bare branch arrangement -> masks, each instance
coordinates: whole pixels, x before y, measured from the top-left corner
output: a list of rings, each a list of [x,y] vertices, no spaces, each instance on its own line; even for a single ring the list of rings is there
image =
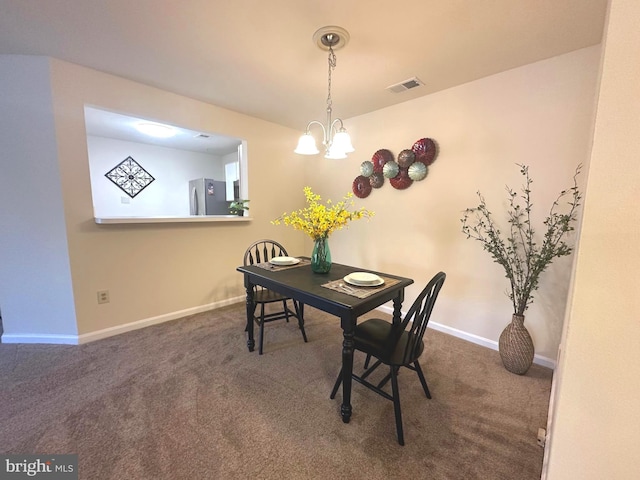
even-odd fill
[[[533,294],[539,286],[539,277],[556,258],[571,254],[573,249],[566,241],[567,234],[573,230],[581,197],[577,182],[582,165],[578,165],[573,176],[573,186],[561,192],[551,206],[549,214],[543,222],[546,229],[540,245],[536,241],[536,232],[531,223],[532,202],[531,197],[531,180],[528,166],[517,164],[524,178],[524,182],[520,194],[507,186],[509,206],[507,212],[509,227],[508,235],[503,234],[496,224],[482,194],[477,192],[480,202],[477,207],[465,209],[462,220],[462,231],[467,237],[479,241],[495,262],[503,266],[511,287],[507,294],[512,301],[515,314],[522,315],[533,300]],[[566,213],[558,212],[563,201]]]

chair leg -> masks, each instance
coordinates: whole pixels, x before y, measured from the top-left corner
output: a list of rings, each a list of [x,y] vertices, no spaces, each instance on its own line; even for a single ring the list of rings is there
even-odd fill
[[[428,388],[427,383],[421,368],[417,360],[414,363],[414,367],[418,375],[424,391],[427,398],[430,399],[432,398],[430,392]]]
[[[398,439],[398,443],[403,446],[404,442],[402,419],[398,386],[397,375],[398,367],[390,367],[391,371],[392,392],[394,407],[396,422],[397,435]]]
[[[331,393],[330,398],[330,399],[334,399],[337,392],[342,382],[342,368],[339,373]]]
[[[264,315],[265,305],[261,304],[260,326],[259,339],[259,355],[263,355],[263,350],[264,328]]]
[[[370,367],[362,373],[361,378],[364,379],[366,378],[382,364],[383,363],[379,360],[375,360],[377,361]],[[389,377],[389,375],[386,376]]]
[[[283,308],[286,322],[289,323],[289,311],[287,307],[287,303],[286,299],[284,300],[283,301]]]
[[[367,354],[367,356],[364,364],[364,368],[365,370],[368,369],[369,363],[371,358],[371,354]]]
[[[385,384],[389,381],[391,377],[391,373],[389,373],[379,382],[378,387],[379,388],[383,388]]]
[[[298,321],[299,327],[302,333],[303,338],[305,343],[308,342],[306,334],[304,327],[304,323],[303,310],[295,300],[292,300]]]

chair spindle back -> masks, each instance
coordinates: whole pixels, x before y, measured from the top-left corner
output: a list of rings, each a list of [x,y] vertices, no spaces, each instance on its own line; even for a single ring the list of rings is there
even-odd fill
[[[436,300],[446,278],[445,272],[438,272],[430,281],[418,296],[405,316],[402,322],[402,330],[406,330],[410,321],[412,325],[408,331],[412,339],[406,346],[404,354],[404,358],[414,358],[423,338]]]
[[[268,261],[272,258],[279,256],[288,256],[286,250],[282,245],[275,241],[267,239],[263,239],[253,243],[253,244],[249,246],[244,255],[244,265],[251,265]]]

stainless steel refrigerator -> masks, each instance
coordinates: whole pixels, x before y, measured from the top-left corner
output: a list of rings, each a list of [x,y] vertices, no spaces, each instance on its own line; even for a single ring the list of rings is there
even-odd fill
[[[190,215],[230,215],[229,206],[230,202],[226,201],[226,185],[224,181],[218,181],[206,178],[200,178],[189,181],[190,209]]]

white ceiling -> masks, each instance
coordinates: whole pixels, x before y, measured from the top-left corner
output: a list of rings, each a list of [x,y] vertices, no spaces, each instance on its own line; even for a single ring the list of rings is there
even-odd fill
[[[192,151],[213,155],[224,155],[236,152],[243,139],[219,135],[211,132],[199,132],[172,125],[174,136],[167,138],[161,138],[151,137],[138,131],[136,127],[139,123],[160,123],[154,120],[130,116],[91,107],[85,107],[85,117],[86,133],[90,135],[122,140],[149,144],[169,148]]]
[[[311,39],[317,28],[337,24],[350,32],[350,42],[336,53],[338,62],[333,74],[332,97],[335,116],[346,119],[533,62],[600,43],[608,0],[162,0],[0,0],[0,54],[46,55],[107,72],[303,131],[309,120],[324,120],[327,89],[327,56]],[[386,87],[417,76],[425,85],[394,95]]]

